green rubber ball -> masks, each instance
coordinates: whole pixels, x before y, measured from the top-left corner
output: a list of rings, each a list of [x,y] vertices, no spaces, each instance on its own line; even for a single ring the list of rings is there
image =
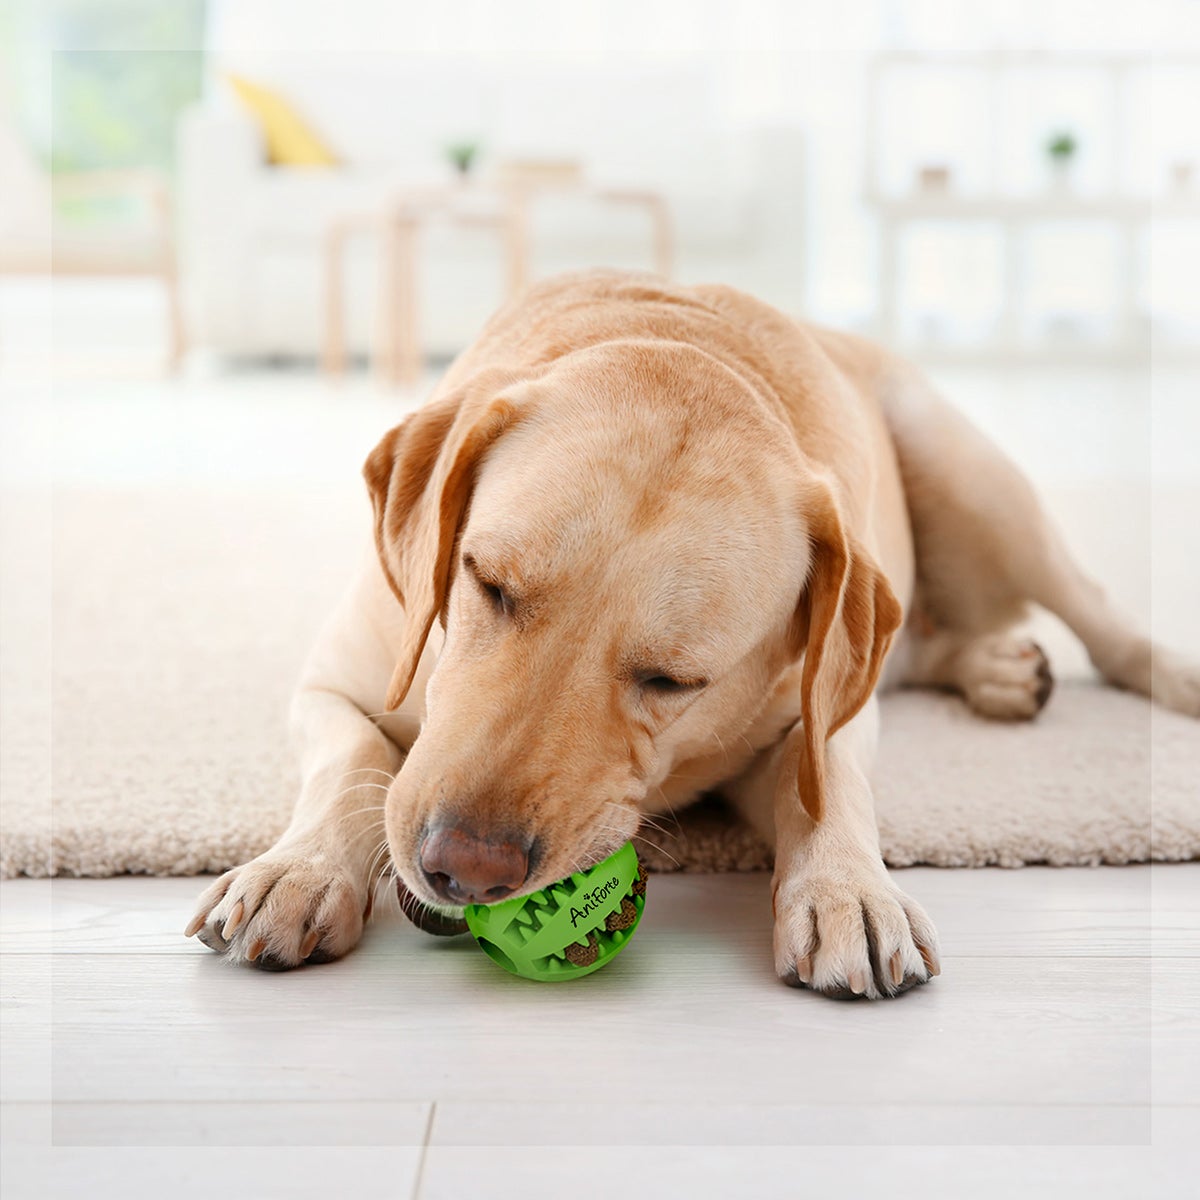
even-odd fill
[[[474,938],[493,961],[511,973],[532,980],[550,982],[579,978],[605,967],[629,943],[644,911],[646,875],[631,841],[607,859],[539,891],[490,905],[469,905],[464,916]]]

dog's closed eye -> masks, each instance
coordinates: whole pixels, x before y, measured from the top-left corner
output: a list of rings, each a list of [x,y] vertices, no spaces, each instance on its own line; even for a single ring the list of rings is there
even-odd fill
[[[511,599],[499,585],[479,579],[479,584],[486,597],[497,611],[504,615],[510,615],[512,607]]]
[[[650,672],[645,672],[638,675],[637,684],[646,691],[661,695],[668,695],[685,693],[697,691],[707,686],[707,680],[703,679],[686,680],[677,678],[667,674]]]
[[[480,566],[472,554],[466,553],[463,557],[464,564],[493,608],[500,615],[511,616],[514,608],[513,598],[505,588],[481,572]]]

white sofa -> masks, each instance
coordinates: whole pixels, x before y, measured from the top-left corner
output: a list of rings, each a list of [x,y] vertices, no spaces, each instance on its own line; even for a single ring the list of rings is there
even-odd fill
[[[275,88],[321,133],[345,165],[328,169],[269,167],[257,122],[215,80],[205,101],[184,115],[178,137],[178,241],[185,312],[191,344],[237,355],[312,356],[320,352],[323,333],[322,270],[325,232],[337,217],[376,210],[400,189],[450,178],[443,150],[452,141],[477,136],[484,146],[483,171],[506,158],[578,159],[594,185],[657,190],[668,200],[675,227],[677,274],[683,279],[718,278],[768,293],[777,303],[799,305],[803,282],[803,137],[798,129],[721,130],[715,121],[715,84],[702,70],[523,68],[481,72],[477,65],[361,57],[352,62],[297,60],[242,73]],[[504,258],[495,233],[443,224],[432,225],[423,236],[419,266],[422,347],[428,354],[453,354],[467,343],[504,295]],[[651,230],[644,214],[565,193],[538,200],[533,223],[533,276],[591,265],[652,266]],[[351,352],[368,350],[377,292],[375,248],[365,235],[348,255],[346,334]]]

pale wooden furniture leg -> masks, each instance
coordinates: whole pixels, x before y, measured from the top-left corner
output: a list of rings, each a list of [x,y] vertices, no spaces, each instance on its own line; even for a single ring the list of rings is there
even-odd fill
[[[417,259],[419,226],[416,219],[409,217],[399,223],[396,232],[394,268],[398,283],[399,304],[397,334],[398,355],[396,361],[397,381],[403,385],[414,385],[419,381],[422,367],[418,297]]]
[[[647,203],[650,208],[654,231],[654,252],[657,272],[666,279],[672,278],[674,265],[674,245],[673,226],[669,206],[664,197],[657,195],[647,196]]]
[[[664,197],[659,193],[617,190],[603,190],[592,193],[599,199],[610,204],[633,206],[643,209],[650,217],[652,227],[654,270],[665,278],[670,278],[673,272],[674,260],[674,245],[673,226],[669,205]]]
[[[163,285],[167,311],[168,337],[168,370],[175,373],[179,368],[186,350],[186,338],[178,285],[178,274],[170,195],[165,185],[152,179],[147,185],[158,234],[159,248],[159,275]]]
[[[164,264],[163,279],[166,297],[169,332],[168,369],[175,373],[180,367],[187,349],[186,331],[184,323],[178,281],[178,272],[174,244],[167,247],[167,257]]]
[[[372,332],[371,368],[377,381],[383,386],[391,386],[395,381],[397,352],[396,346],[398,315],[397,283],[394,274],[393,264],[395,256],[393,224],[386,218],[379,227],[378,300],[378,312]]]
[[[526,190],[513,188],[506,195],[504,230],[508,294],[510,298],[518,293],[528,284],[530,276],[529,198]]]
[[[415,384],[420,377],[422,363],[420,348],[416,272],[416,258],[418,242],[418,220],[410,214],[400,213],[387,218],[382,231],[381,276],[381,314],[376,372],[383,383],[390,386]]]

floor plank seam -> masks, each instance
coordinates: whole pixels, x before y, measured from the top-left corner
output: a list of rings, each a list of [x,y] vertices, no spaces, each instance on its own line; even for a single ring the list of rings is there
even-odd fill
[[[854,1110],[902,1108],[906,1111],[930,1109],[1086,1109],[1188,1110],[1200,1109],[1200,1101],[1078,1100],[984,1100],[873,1102],[823,1100],[819,1106],[805,1103],[736,1100],[724,1107],[760,1112],[813,1108]],[[95,1099],[0,1100],[0,1107],[135,1107],[164,1106],[186,1108],[205,1106],[221,1109],[229,1107],[229,1099],[118,1098],[100,1097]],[[258,1107],[309,1105],[313,1107],[414,1105],[430,1103],[433,1109],[439,1102],[389,1097],[385,1099],[355,1098],[293,1100],[250,1096],[237,1104]],[[635,1103],[632,1107],[650,1109],[707,1108],[724,1106],[682,1101],[662,1100]],[[444,1098],[441,1103],[469,1106],[484,1102],[471,1098]],[[519,1106],[537,1106],[526,1097],[516,1097],[503,1103]],[[432,1111],[421,1145],[427,1146],[432,1127]]]
[[[437,1101],[431,1103],[423,1141],[414,1177],[412,1200],[419,1200],[423,1186],[425,1166],[429,1151],[437,1108]]]

